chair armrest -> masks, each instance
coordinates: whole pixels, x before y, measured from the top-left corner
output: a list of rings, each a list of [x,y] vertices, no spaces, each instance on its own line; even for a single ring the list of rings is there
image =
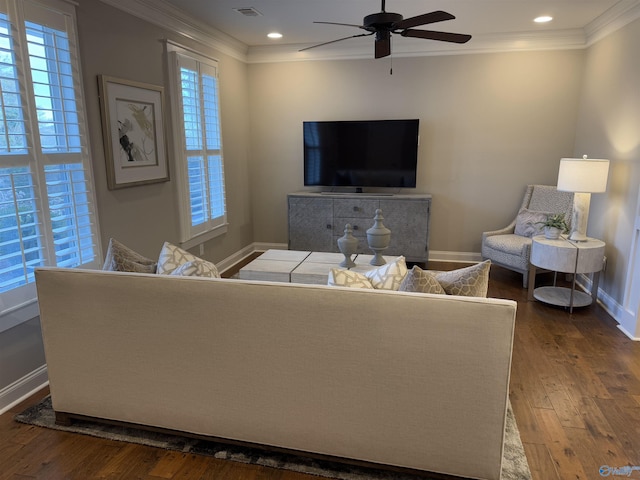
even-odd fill
[[[515,219],[512,223],[507,226],[501,229],[492,231],[483,232],[482,234],[482,238],[483,240],[491,236],[498,235],[513,234],[515,230],[515,226],[516,222]]]

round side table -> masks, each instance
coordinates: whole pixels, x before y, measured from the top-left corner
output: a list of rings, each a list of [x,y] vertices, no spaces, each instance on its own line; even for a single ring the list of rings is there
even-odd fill
[[[571,313],[574,306],[581,307],[590,305],[597,297],[599,274],[603,267],[605,243],[597,239],[589,238],[585,241],[577,242],[571,241],[563,236],[558,239],[548,239],[543,236],[536,236],[532,238],[528,293],[529,300],[535,299],[552,305],[569,307]],[[556,272],[571,273],[573,277],[571,288],[557,287],[554,280],[554,285],[534,288],[536,267]],[[575,289],[576,274],[593,273],[591,295]]]

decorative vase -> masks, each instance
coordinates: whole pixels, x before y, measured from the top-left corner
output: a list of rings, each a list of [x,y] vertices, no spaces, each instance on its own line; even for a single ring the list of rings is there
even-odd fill
[[[547,239],[557,239],[560,237],[561,231],[559,228],[546,226],[545,228],[544,226],[544,234]]]
[[[357,252],[358,243],[358,239],[352,235],[353,230],[351,224],[345,224],[344,235],[337,240],[339,250],[343,254],[345,258],[339,265],[343,267],[350,268],[354,267],[356,264],[350,257]]]
[[[388,247],[390,241],[391,231],[383,225],[383,221],[382,210],[378,209],[375,212],[374,225],[366,231],[369,248],[374,252],[374,256],[370,263],[372,265],[377,266],[384,265],[386,262],[380,253]]]

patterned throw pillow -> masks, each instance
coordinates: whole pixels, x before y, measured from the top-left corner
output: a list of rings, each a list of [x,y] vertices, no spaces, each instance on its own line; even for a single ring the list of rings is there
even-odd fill
[[[373,289],[374,288],[369,279],[362,274],[354,271],[336,268],[332,268],[330,271],[327,284],[330,286],[339,286],[355,288]]]
[[[405,258],[404,256],[400,256],[390,263],[388,263],[366,272],[364,274],[370,281],[374,288],[379,289],[398,290],[407,273],[407,268]]]
[[[446,292],[437,280],[433,272],[426,271],[417,266],[414,266],[405,277],[401,284],[399,289],[400,291],[436,294],[446,294]]]
[[[522,208],[517,215],[515,229],[514,233],[521,236],[530,237],[543,234],[544,226],[538,223],[546,221],[547,217],[550,213],[546,212],[534,211]]]
[[[485,261],[472,266],[450,271],[436,272],[435,277],[447,294],[452,295],[483,297],[487,297],[489,273],[491,263],[489,259]]]
[[[333,268],[329,274],[328,285],[333,286],[345,286],[355,288],[368,288],[394,290],[398,290],[403,280],[407,273],[407,268],[405,258],[402,255],[392,262],[367,271],[363,274],[352,270],[346,270]]]
[[[109,244],[104,263],[103,270],[112,271],[146,273],[155,273],[157,265],[155,261],[145,257],[122,244],[111,237]]]
[[[219,274],[216,267],[213,263],[200,259],[184,263],[170,273],[170,275],[183,276],[193,276],[213,278],[219,278]]]
[[[202,262],[201,268],[210,270],[210,275],[201,275],[217,278],[221,277],[220,276],[214,263],[205,261],[183,249],[168,242],[165,242],[161,250],[159,257],[157,271],[158,274],[170,274],[183,265],[193,261]],[[187,270],[192,267],[185,267]],[[193,267],[197,270],[198,267]]]

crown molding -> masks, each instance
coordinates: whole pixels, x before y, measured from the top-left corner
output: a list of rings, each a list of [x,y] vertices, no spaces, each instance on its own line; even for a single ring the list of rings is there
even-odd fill
[[[580,49],[586,47],[586,38],[583,29],[568,29],[564,30],[507,34],[475,35],[469,43],[463,45],[435,42],[407,41],[401,39],[393,44],[393,58],[470,54],[523,51]],[[249,47],[247,58],[248,63],[266,63],[298,61],[331,60],[372,59],[373,55],[373,42],[367,38],[352,41],[348,40],[338,47],[333,45],[300,52],[299,50],[310,45],[288,45]]]
[[[212,47],[221,52],[243,62],[247,62],[247,45],[199,20],[192,17],[163,0],[99,0],[104,3],[114,7],[159,26],[177,33],[185,37],[196,41],[208,47]]]
[[[608,10],[604,14],[597,18],[589,24],[585,26],[585,32],[587,40],[587,46],[591,45],[635,20],[640,19],[640,1],[636,0],[621,0]]]
[[[163,0],[100,0],[105,3],[217,50],[245,63],[266,63],[300,61],[327,60],[373,59],[373,49],[370,43],[363,39],[357,39],[302,52],[298,50],[311,45],[277,45],[249,47],[236,39],[190,16]],[[393,43],[393,58],[522,51],[581,49],[589,46],[640,17],[640,0],[621,0],[583,29],[547,30],[534,32],[475,35],[469,43],[460,45],[443,42],[419,42],[409,39]]]

